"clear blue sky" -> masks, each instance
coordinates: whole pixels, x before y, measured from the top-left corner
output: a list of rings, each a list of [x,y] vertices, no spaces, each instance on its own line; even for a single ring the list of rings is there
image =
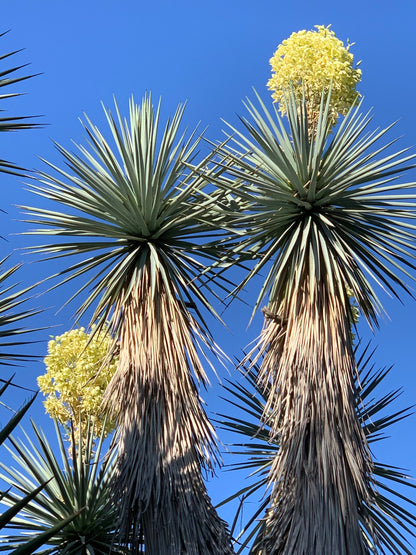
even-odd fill
[[[316,24],[331,24],[338,37],[356,43],[352,50],[356,60],[362,60],[363,79],[359,89],[365,97],[365,108],[374,107],[374,128],[399,120],[390,137],[401,136],[399,148],[416,144],[416,116],[415,35],[416,5],[413,0],[392,2],[367,0],[344,2],[299,0],[295,2],[230,0],[204,2],[119,0],[107,1],[16,0],[2,3],[1,30],[12,30],[0,40],[0,53],[25,48],[16,58],[17,63],[31,63],[28,71],[42,74],[18,87],[28,94],[7,104],[11,113],[41,115],[40,121],[48,124],[43,129],[1,136],[0,155],[30,168],[42,168],[39,156],[58,163],[59,157],[52,144],[54,140],[68,147],[72,139],[78,142],[84,140],[78,119],[84,112],[104,130],[105,124],[100,102],[111,105],[114,94],[124,110],[132,93],[138,101],[146,91],[152,91],[155,98],[161,96],[166,114],[172,112],[178,103],[187,99],[186,123],[192,127],[200,121],[202,127],[209,126],[207,136],[214,140],[221,139],[221,118],[233,122],[244,110],[241,101],[255,87],[264,98],[270,96],[265,86],[270,74],[269,60],[279,43],[294,31],[313,28]],[[404,297],[404,305],[382,296],[389,315],[375,335],[375,344],[379,345],[376,357],[378,364],[395,366],[385,388],[403,386],[404,392],[398,404],[400,408],[416,403],[415,345],[416,333],[414,322],[416,302]],[[13,235],[24,230],[16,205],[37,202],[17,179],[2,175],[0,179],[1,206],[8,214],[0,214],[0,234],[9,240],[0,244],[1,255],[34,242],[32,238]],[[392,438],[376,449],[376,456],[391,464],[406,468],[416,477],[416,418],[412,417],[394,428]],[[213,327],[217,340],[230,357],[239,356],[241,351],[260,331],[261,317],[246,330],[251,308],[237,303],[222,315],[233,333]],[[38,355],[44,355],[49,334],[62,332],[72,326],[71,316],[76,305],[56,313],[73,289],[69,287],[40,296],[34,303],[49,309],[34,324],[56,326],[55,331],[39,332],[35,337],[42,342],[33,347]],[[219,473],[209,486],[215,501],[230,493],[235,485],[230,476]],[[44,372],[40,361],[17,371],[16,382],[34,387],[36,376]],[[39,280],[52,271],[49,265],[27,264],[20,275],[23,281]],[[205,396],[210,411],[225,410],[215,376],[211,376],[213,387]],[[32,413],[40,425],[49,426],[39,399]],[[246,301],[253,302],[256,288],[255,284],[248,290]],[[363,322],[360,329],[364,337],[370,336]],[[1,377],[9,376],[7,369],[1,369]],[[219,367],[219,373],[223,378],[227,374]]]

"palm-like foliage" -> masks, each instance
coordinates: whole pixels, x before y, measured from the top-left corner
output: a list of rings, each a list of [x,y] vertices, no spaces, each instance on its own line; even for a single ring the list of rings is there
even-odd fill
[[[20,325],[21,321],[38,313],[35,309],[23,310],[21,305],[27,301],[27,294],[30,288],[23,290],[18,289],[16,284],[9,284],[8,280],[19,268],[19,264],[4,271],[0,275],[0,364],[9,366],[27,359],[31,356],[16,352],[16,347],[27,343],[21,335],[33,330],[25,328]],[[5,505],[10,504],[9,508],[0,514],[0,530],[9,525],[20,511],[28,506],[40,492],[46,484],[48,480],[39,480],[37,487],[28,488],[24,496],[20,496],[13,504],[8,503],[8,492],[0,492],[0,502]],[[21,541],[21,545],[12,553],[18,555],[29,555],[37,550],[37,548],[51,536],[58,533],[60,529],[71,521],[74,515],[60,522],[51,530],[46,531],[41,537],[31,539],[27,538]],[[12,416],[0,431],[0,445],[10,438],[13,431],[27,412],[36,398],[36,393]],[[12,383],[12,379],[4,380],[0,378],[0,397],[7,393],[10,387],[25,389]],[[0,405],[4,410],[8,409],[6,404],[0,401]],[[0,264],[4,265],[5,259]]]
[[[20,336],[30,330],[21,327],[16,323],[38,312],[34,310],[19,311],[18,307],[27,300],[25,296],[28,290],[20,291],[15,291],[15,286],[7,283],[8,278],[17,271],[18,265],[0,274],[0,310],[0,365],[9,365],[26,358],[22,355],[14,352],[15,347],[26,343]],[[26,496],[20,498],[18,502],[0,514],[0,531],[9,524],[18,512],[29,504],[42,489],[45,483],[41,483],[38,487],[28,491]],[[6,422],[0,430],[0,445],[6,441],[32,405],[36,397],[35,393],[18,411],[13,411],[14,415]],[[9,388],[26,389],[14,384],[11,378],[7,380],[0,379],[0,399],[6,394]],[[19,551],[19,555],[29,555],[37,549],[36,543],[26,542]],[[0,400],[0,406],[5,410],[10,410],[8,406]],[[0,502],[4,502],[5,492],[0,492]],[[0,264],[4,264],[4,259]]]
[[[241,236],[240,253],[257,261],[240,287],[261,270],[268,269],[256,306],[269,294],[265,323],[260,340],[260,353],[264,355],[258,382],[269,390],[264,416],[270,426],[272,438],[279,436],[280,449],[269,474],[269,482],[273,487],[273,510],[269,512],[262,548],[268,553],[300,554],[305,553],[367,553],[369,548],[361,532],[362,525],[375,545],[378,541],[372,515],[364,510],[371,502],[373,487],[371,479],[373,465],[369,448],[354,407],[356,366],[350,331],[350,308],[348,294],[350,290],[368,321],[374,323],[382,307],[370,279],[397,297],[400,289],[408,290],[403,277],[414,269],[415,247],[413,230],[415,214],[414,183],[397,184],[393,181],[413,157],[402,152],[389,154],[388,145],[371,148],[387,131],[367,132],[370,116],[360,114],[361,106],[352,109],[331,136],[328,114],[331,99],[323,100],[317,128],[310,134],[305,107],[288,98],[289,132],[275,109],[271,115],[263,104],[260,111],[249,101],[248,108],[254,123],[242,119],[247,133],[234,129],[233,143],[218,147],[223,159],[222,164],[236,181],[218,179],[218,185],[250,207],[245,214],[235,214],[235,227]]]
[[[22,290],[8,280],[19,270],[19,264],[1,272],[0,277],[0,366],[9,366],[31,357],[17,352],[16,347],[27,343],[22,336],[30,330],[20,325],[21,321],[36,314],[38,310],[22,310],[21,305],[27,301],[28,289]],[[13,411],[13,416],[0,428],[0,445],[5,442],[34,402],[36,393],[17,411]],[[38,490],[29,492],[27,497],[22,499],[19,504],[2,513],[0,517],[0,530],[12,519],[14,515],[38,493]],[[12,378],[6,379],[0,378],[0,398],[4,399],[10,389],[20,387],[12,382]],[[22,553],[32,553],[35,547],[27,545]],[[4,411],[9,410],[6,403],[0,400],[0,405]],[[0,267],[4,266],[6,259],[0,261]],[[4,496],[0,491],[0,502]]]
[[[20,334],[30,331],[15,325],[20,321],[37,313],[37,311],[25,310],[21,311],[20,307],[27,299],[26,295],[30,288],[23,290],[18,290],[15,284],[8,284],[9,278],[15,274],[21,265],[16,265],[4,270],[7,256],[0,261],[0,267],[2,271],[0,277],[0,363],[9,365],[16,361],[24,360],[25,356],[13,352],[13,348],[25,342],[19,340]],[[0,120],[0,132],[6,132],[32,128],[38,126],[27,120],[31,118],[23,116],[2,116]],[[25,65],[7,67],[0,71],[0,89],[6,88],[32,77],[32,75],[19,76],[19,70],[27,66]],[[0,172],[18,174],[24,169],[14,164],[0,159]],[[5,92],[0,95],[0,100],[6,100],[20,95],[20,93],[12,92]],[[0,56],[0,62],[7,61],[20,51],[13,51]],[[6,34],[2,33],[0,38]]]
[[[16,363],[21,362],[34,356],[16,352],[16,347],[20,346],[27,343],[22,336],[27,333],[35,330],[26,328],[20,325],[21,321],[31,317],[41,312],[36,309],[28,309],[21,306],[28,302],[28,293],[31,291],[32,287],[20,289],[17,283],[9,283],[9,279],[18,271],[21,265],[17,264],[0,272],[0,365],[12,366]],[[0,261],[0,269],[3,270],[8,258],[7,257]]]
[[[35,330],[30,330],[20,326],[20,321],[37,314],[38,310],[21,310],[21,306],[27,299],[28,289],[24,290],[17,289],[15,284],[9,284],[8,279],[18,270],[19,264],[0,273],[0,365],[12,365],[17,362],[28,359],[30,355],[19,354],[15,350],[17,346],[27,343],[22,337],[23,334]],[[27,491],[27,495],[21,498],[7,510],[0,514],[0,531],[9,524],[18,512],[29,504],[41,490],[46,482],[37,487]],[[14,415],[3,426],[0,430],[0,445],[5,442],[27,412],[36,398],[36,393],[17,411],[13,411]],[[0,379],[0,398],[6,394],[8,389],[13,388],[25,389],[14,384],[11,378],[7,380]],[[34,552],[38,547],[36,542],[27,541],[19,550],[20,555],[28,555]],[[5,503],[5,492],[0,492],[0,502]],[[5,410],[9,409],[7,405],[0,400],[0,405]],[[4,265],[5,259],[0,264]]]
[[[31,222],[43,226],[34,233],[63,238],[62,242],[52,242],[36,249],[52,258],[81,255],[81,259],[61,273],[61,282],[85,274],[87,281],[83,288],[92,290],[79,309],[80,315],[94,305],[92,320],[98,322],[97,331],[107,319],[120,351],[119,366],[106,392],[107,406],[117,415],[120,428],[119,441],[118,495],[122,501],[122,531],[127,539],[131,526],[142,525],[147,549],[152,553],[228,553],[230,549],[227,530],[210,503],[201,474],[202,467],[210,468],[216,458],[213,430],[201,405],[194,379],[206,384],[206,377],[197,349],[211,346],[211,340],[197,305],[212,309],[205,297],[211,276],[203,264],[218,256],[211,229],[216,217],[212,211],[214,200],[203,191],[206,181],[199,175],[203,162],[194,171],[187,168],[194,159],[199,141],[194,132],[188,140],[178,132],[184,107],[180,107],[159,135],[160,104],[155,111],[148,96],[139,107],[131,100],[129,121],[123,120],[116,105],[116,119],[109,111],[105,112],[116,148],[114,152],[97,128],[89,122],[84,126],[89,138],[89,149],[79,146],[81,157],[58,146],[70,172],[51,165],[53,176],[42,172],[32,190],[39,195],[60,204],[68,213],[57,209],[27,208]]]
[[[43,432],[32,423],[38,446],[26,435],[26,441],[10,438],[12,446],[9,450],[15,461],[16,467],[0,464],[3,471],[0,475],[10,488],[4,495],[3,502],[14,508],[39,485],[44,487],[7,525],[7,529],[19,531],[3,536],[0,551],[23,548],[29,543],[41,549],[38,553],[48,554],[57,553],[79,554],[84,553],[125,553],[116,540],[119,521],[118,503],[113,503],[111,492],[111,484],[116,471],[115,450],[104,453],[102,435],[94,448],[94,435],[92,426],[86,430],[85,437],[80,438],[77,447],[72,435],[71,457],[68,453],[56,421],[55,424],[61,462],[57,457],[52,446]],[[139,547],[134,552],[141,552]]]
[[[24,116],[4,116],[0,118],[0,132],[12,131],[37,127],[33,122],[27,121],[31,118]],[[4,87],[8,87],[34,76],[32,75],[19,76],[19,70],[26,67],[27,63],[23,65],[13,66],[0,70],[0,90]],[[1,159],[0,160],[0,172],[14,174],[18,175],[22,173],[23,168],[11,162]],[[10,92],[0,94],[0,100],[4,100],[18,96],[22,93]],[[20,51],[13,51],[0,56],[0,62],[7,60],[19,52]],[[4,33],[0,34],[0,38],[6,34]]]
[[[33,315],[36,311],[27,310],[21,311],[20,307],[26,300],[26,294],[28,290],[17,290],[15,284],[9,284],[8,279],[18,270],[19,264],[4,270],[6,258],[0,262],[1,270],[0,279],[0,365],[11,365],[15,362],[23,360],[29,357],[15,352],[15,348],[26,342],[21,339],[21,335],[29,331],[20,326],[18,322]],[[36,395],[34,395],[13,416],[0,430],[0,444],[2,444],[21,420],[32,404]],[[0,120],[0,132],[12,131],[31,128],[36,126],[24,117],[2,116]],[[0,88],[8,87],[32,76],[18,76],[19,71],[23,66],[13,66],[0,71]],[[38,491],[32,492],[17,505],[0,515],[0,530],[7,524],[14,515],[38,493]],[[0,158],[0,172],[5,173],[20,174],[23,168]],[[12,383],[12,379],[0,379],[0,397],[4,396],[9,388],[16,386]],[[0,100],[5,100],[19,95],[19,93],[9,92],[0,94]],[[17,51],[4,54],[0,56],[0,62],[7,60],[18,52]],[[26,546],[22,553],[33,553],[33,546]],[[1,400],[0,405],[6,407]],[[5,33],[0,35],[2,38]]]
[[[21,409],[17,411],[14,415],[0,430],[0,445],[5,441],[19,423],[28,410],[37,396],[34,394],[29,401],[27,401]],[[4,395],[6,391],[9,387],[13,387],[12,378],[7,380],[0,379],[0,383],[2,384],[0,388],[0,398]],[[1,400],[0,402],[0,406],[5,406]]]
[[[237,456],[243,456],[244,460],[231,464],[229,469],[243,469],[250,470],[250,483],[222,503],[241,498],[241,509],[253,495],[262,496],[258,506],[246,522],[236,540],[239,547],[237,553],[243,553],[251,543],[251,553],[255,553],[262,540],[262,535],[267,518],[266,513],[272,500],[268,484],[268,475],[279,449],[279,442],[277,437],[270,441],[269,426],[261,426],[268,395],[257,383],[259,365],[254,365],[243,371],[244,380],[239,383],[230,382],[224,386],[227,393],[226,400],[241,412],[233,416],[221,415],[220,426],[242,436],[242,443],[232,443],[232,453]],[[375,553],[412,554],[403,532],[413,535],[416,528],[416,516],[406,508],[406,504],[415,506],[416,504],[395,491],[397,484],[415,489],[415,484],[399,469],[375,460],[372,471],[374,488],[370,500],[370,505],[362,509],[371,515],[379,542],[379,550],[374,548]],[[409,415],[409,409],[392,412],[388,410],[400,394],[399,388],[378,398],[377,389],[390,371],[391,367],[376,370],[372,361],[373,353],[368,346],[358,354],[358,371],[356,383],[357,393],[355,400],[355,410],[369,445],[385,438],[384,432],[387,428]],[[362,531],[365,542],[370,541],[368,546],[371,551],[371,536],[365,528],[368,515],[362,515]]]

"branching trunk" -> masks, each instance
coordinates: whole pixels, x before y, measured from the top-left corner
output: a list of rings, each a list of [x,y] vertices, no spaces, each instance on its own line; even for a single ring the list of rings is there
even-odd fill
[[[314,291],[309,291],[307,286],[292,299],[280,318],[268,318],[263,332],[262,345],[266,352],[260,377],[263,383],[272,384],[266,415],[273,411],[272,430],[278,436],[280,447],[269,477],[273,501],[266,518],[265,534],[253,552],[271,555],[361,555],[369,552],[360,526],[372,489],[370,478],[372,466],[370,451],[354,409],[356,392],[354,382],[356,368],[351,343],[350,326],[346,301],[330,294],[319,282]]]

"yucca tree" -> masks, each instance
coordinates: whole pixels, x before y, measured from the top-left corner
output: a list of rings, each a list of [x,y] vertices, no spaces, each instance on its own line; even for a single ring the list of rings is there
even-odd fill
[[[21,354],[15,349],[29,343],[25,338],[23,334],[35,331],[24,327],[21,322],[39,312],[35,309],[24,309],[24,304],[27,300],[28,289],[22,290],[15,284],[10,283],[10,278],[19,270],[19,264],[5,270],[0,275],[0,364],[3,368],[12,366],[29,359],[30,355]],[[3,424],[0,430],[0,445],[7,443],[13,431],[31,407],[36,397],[36,393],[31,392],[31,396],[17,412],[10,408],[3,400],[11,388],[18,388],[27,396],[28,390],[14,383],[12,378],[4,379],[0,377],[0,406],[3,413],[11,411],[15,413]],[[5,499],[8,493],[0,490],[0,503],[2,510],[0,516],[0,532],[5,528],[22,509],[28,506],[41,491],[46,484],[44,480],[26,491],[26,495],[22,496],[7,508],[3,506],[8,504]],[[27,539],[15,555],[29,555],[37,550],[38,544]],[[0,262],[1,267],[5,266],[6,259]],[[62,523],[54,531],[58,532]]]
[[[105,452],[103,444],[104,436],[96,439],[92,425],[84,430],[77,443],[73,433],[69,453],[56,420],[55,427],[59,456],[57,457],[48,437],[32,422],[32,426],[36,442],[32,441],[27,434],[24,441],[10,436],[11,447],[7,448],[14,461],[13,465],[0,464],[0,476],[10,489],[4,493],[3,502],[12,508],[17,506],[38,487],[42,488],[32,500],[24,505],[20,512],[7,525],[0,542],[0,551],[24,549],[30,543],[39,554],[65,553],[76,555],[98,553],[141,553],[140,547],[127,551],[118,544],[117,537],[119,522],[118,504],[112,501],[111,485],[116,469],[116,449]]]
[[[24,304],[27,300],[29,288],[23,290],[9,280],[20,269],[20,263],[7,268],[8,257],[6,256],[0,262],[0,364],[3,368],[13,366],[31,357],[18,351],[20,347],[28,342],[23,335],[31,330],[21,325],[22,321],[36,314],[38,311],[25,308]],[[8,88],[33,76],[31,75],[21,75],[19,70],[27,66],[23,65],[12,65],[0,68],[0,100],[3,101],[21,94]],[[18,411],[13,410],[13,415],[2,426],[0,430],[0,444],[4,443],[34,402],[36,395],[32,393],[30,397]],[[7,132],[33,128],[37,126],[28,117],[4,115],[0,118],[0,132]],[[6,525],[21,508],[31,501],[43,485],[32,491],[16,505],[5,511],[0,516],[0,530]],[[21,175],[24,169],[15,163],[0,158],[0,173],[9,174]],[[7,377],[0,379],[0,396],[3,400],[11,388],[19,388],[27,394],[27,390],[13,383],[13,378]],[[13,51],[0,55],[0,63],[9,62],[19,51]],[[37,548],[27,545],[21,553],[31,553]],[[0,405],[4,411],[9,410],[7,404],[1,400]],[[0,502],[3,496],[0,491]],[[7,33],[1,33],[1,38]]]
[[[15,348],[25,343],[21,338],[22,334],[27,333],[29,330],[20,325],[21,321],[37,313],[39,311],[22,309],[22,305],[27,301],[27,293],[32,288],[19,289],[16,283],[10,283],[10,279],[19,269],[21,265],[17,264],[7,268],[8,256],[4,256],[0,261],[0,365],[13,365],[15,362],[25,360],[26,356],[16,352]],[[25,68],[27,64],[17,66],[13,65],[0,69],[0,102],[21,95],[21,93],[10,91],[9,87],[34,76],[32,75],[20,75],[19,69]],[[15,131],[37,127],[38,125],[32,122],[30,117],[24,116],[4,116],[0,118],[0,133]],[[14,163],[0,159],[0,173],[20,175],[25,170]],[[13,51],[0,55],[0,62],[7,61],[20,51]],[[2,391],[3,393],[11,382],[1,380],[5,387]],[[1,33],[0,38],[4,37],[5,33]],[[7,179],[7,176],[2,178]]]
[[[206,181],[200,174],[201,163],[195,171],[188,168],[195,158],[199,138],[194,131],[188,139],[179,129],[184,107],[180,107],[159,133],[160,104],[154,109],[149,95],[139,105],[131,101],[128,121],[123,119],[116,105],[116,117],[105,111],[115,148],[108,143],[97,127],[87,120],[88,147],[79,146],[80,155],[57,146],[69,170],[50,165],[51,173],[40,173],[31,189],[42,198],[54,201],[53,208],[26,208],[31,223],[40,226],[35,232],[51,238],[50,242],[37,248],[37,253],[48,253],[48,258],[80,256],[78,260],[60,273],[62,283],[82,274],[87,281],[80,291],[91,290],[78,309],[79,316],[94,305],[92,321],[97,323],[97,332],[107,320],[120,356],[118,368],[105,394],[106,405],[117,417],[120,432],[118,436],[119,462],[116,492],[121,502],[122,535],[127,542],[132,527],[143,526],[146,549],[149,553],[179,554],[231,553],[226,526],[213,508],[202,479],[202,469],[210,469],[217,458],[214,433],[201,404],[196,383],[205,384],[207,380],[198,352],[213,345],[200,309],[212,310],[207,297],[211,290],[211,272],[205,272],[205,265],[218,257],[218,239],[211,231],[217,217],[213,212],[213,198],[204,192]]]
[[[396,184],[394,180],[414,158],[403,151],[391,154],[390,145],[374,146],[388,130],[367,131],[371,116],[361,113],[361,104],[351,109],[331,134],[330,98],[329,94],[323,96],[316,128],[311,132],[304,103],[289,95],[287,101],[288,129],[274,106],[270,112],[259,98],[260,108],[248,100],[247,106],[252,121],[242,117],[243,131],[232,127],[233,140],[220,146],[221,164],[235,180],[218,179],[218,185],[250,208],[244,213],[228,214],[241,238],[240,248],[232,250],[256,261],[239,289],[262,270],[266,276],[256,303],[256,309],[266,297],[265,322],[259,344],[262,361],[258,383],[269,390],[264,417],[270,427],[272,438],[279,437],[280,448],[269,474],[273,500],[259,553],[295,555],[368,553],[369,547],[362,534],[363,526],[372,543],[378,545],[377,530],[372,516],[364,509],[370,505],[373,493],[373,462],[366,438],[355,410],[356,387],[355,383],[356,367],[350,330],[350,294],[354,298],[370,325],[376,325],[381,304],[371,282],[375,282],[396,297],[408,289],[405,279],[414,269],[415,183]]]
[[[258,385],[258,376],[260,368],[258,363],[241,369],[242,376],[239,382],[229,381],[224,386],[226,393],[226,399],[233,407],[233,413],[219,415],[219,423],[223,428],[240,435],[240,442],[233,441],[230,447],[232,454],[240,460],[230,464],[230,470],[250,470],[249,484],[221,503],[226,503],[239,498],[238,514],[244,510],[245,521],[241,531],[236,538],[237,553],[244,553],[251,544],[250,553],[257,553],[258,546],[262,544],[262,535],[265,529],[265,519],[272,500],[268,486],[268,475],[279,450],[279,437],[271,441],[268,426],[261,426],[269,393]],[[370,551],[377,553],[412,554],[411,547],[404,533],[415,537],[416,519],[414,512],[415,502],[407,499],[403,493],[396,492],[397,485],[408,487],[411,492],[415,487],[413,480],[406,475],[403,470],[375,460],[372,471],[374,488],[371,495],[371,504],[364,508],[372,517],[379,542],[379,549],[372,545],[365,527],[366,518],[362,515],[362,533]],[[410,415],[410,409],[392,410],[392,406],[401,393],[400,388],[380,396],[377,391],[393,367],[377,369],[373,361],[374,351],[368,344],[365,348],[355,347],[357,362],[355,410],[369,445],[386,438],[386,430],[397,422]],[[251,515],[247,515],[248,502],[252,502],[254,496],[260,500]]]

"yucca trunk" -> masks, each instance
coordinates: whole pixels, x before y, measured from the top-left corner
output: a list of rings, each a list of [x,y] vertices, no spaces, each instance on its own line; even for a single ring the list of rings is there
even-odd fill
[[[144,533],[146,553],[170,555],[196,555],[232,553],[229,536],[225,524],[218,516],[207,493],[202,477],[202,468],[210,469],[215,457],[215,441],[213,429],[203,409],[191,372],[204,384],[206,377],[197,353],[193,333],[198,333],[198,326],[172,291],[168,291],[160,275],[156,276],[155,287],[150,287],[150,269],[146,268],[136,291],[132,291],[124,305],[116,308],[123,323],[121,330],[119,367],[106,393],[106,402],[117,413],[120,427],[119,446],[119,473],[115,491],[122,501],[122,533],[127,544],[130,530],[140,526]]]
[[[270,555],[360,555],[368,552],[359,521],[361,510],[368,502],[372,488],[369,477],[372,469],[370,452],[354,408],[356,392],[354,382],[356,367],[352,348],[347,296],[343,300],[329,291],[327,283],[314,281],[312,291],[309,280],[305,279],[299,291],[292,296],[287,306],[273,307],[268,311],[262,339],[263,347],[268,350],[263,361],[260,378],[262,382],[272,384],[268,405],[273,411],[272,431],[277,435],[280,446],[269,477],[273,501],[266,517],[265,534],[254,552]]]

